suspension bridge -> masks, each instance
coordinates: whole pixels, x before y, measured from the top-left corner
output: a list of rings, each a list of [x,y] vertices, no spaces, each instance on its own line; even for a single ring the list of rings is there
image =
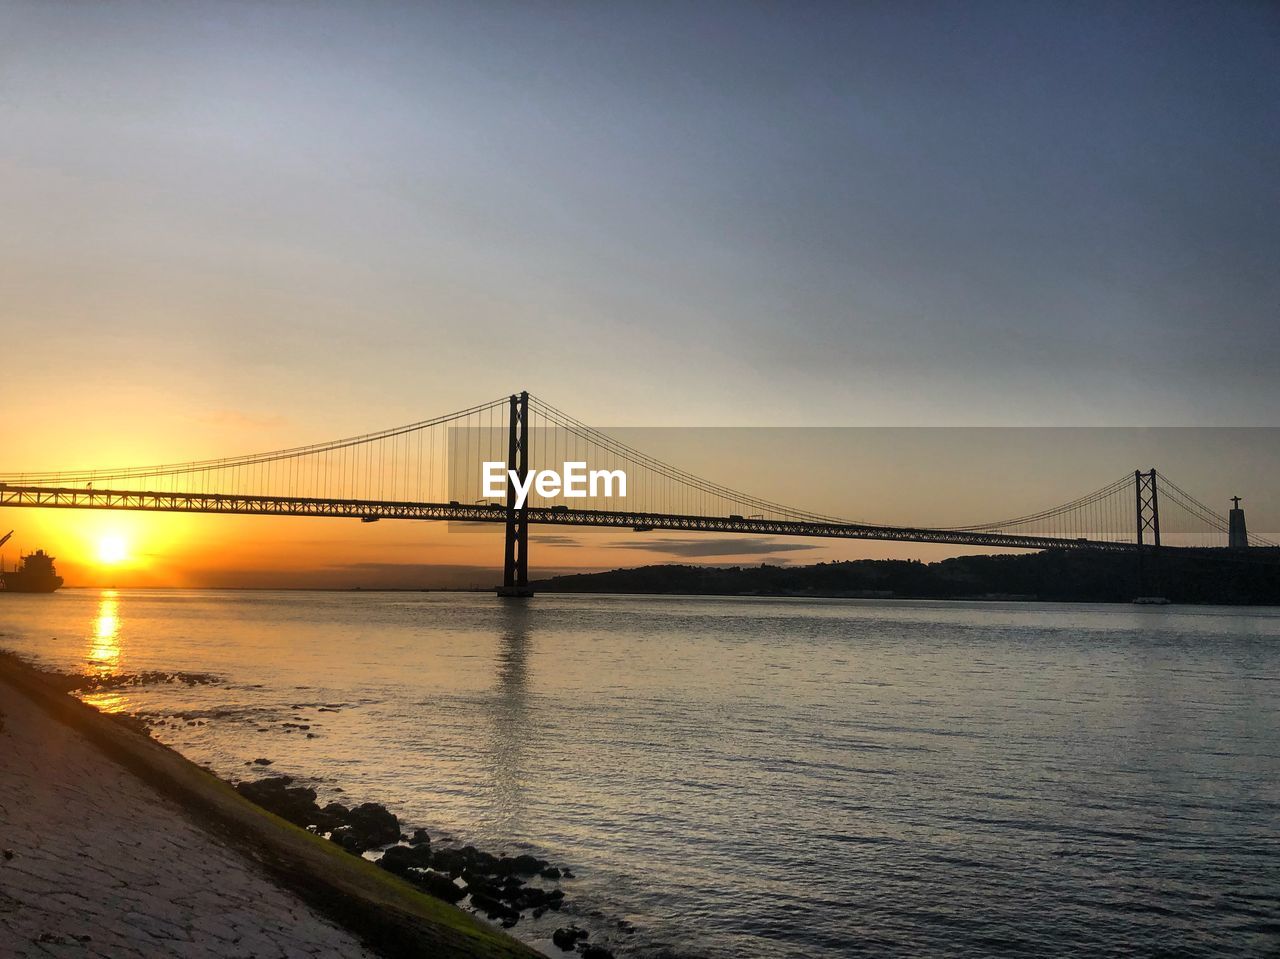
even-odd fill
[[[765,500],[707,480],[656,459],[524,392],[397,428],[316,444],[243,456],[143,467],[0,473],[0,507],[336,517],[362,520],[444,520],[505,525],[503,593],[528,595],[529,527],[535,525],[819,537],[1037,550],[1147,551],[1169,546],[1169,537],[1199,536],[1202,545],[1243,547],[1248,544],[1240,509],[1222,516],[1153,468],[1128,473],[1076,499],[1034,513],[968,526],[940,528],[892,525],[824,515]],[[520,506],[515,489],[534,471],[575,461],[627,474],[626,508],[599,496],[574,500],[533,490]],[[482,496],[481,463],[502,462],[510,472],[503,497]],[[1255,536],[1255,545],[1278,545]]]

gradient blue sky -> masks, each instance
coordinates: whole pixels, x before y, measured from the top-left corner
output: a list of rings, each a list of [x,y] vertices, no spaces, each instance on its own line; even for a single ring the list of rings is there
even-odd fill
[[[1270,424],[1279,410],[1280,8],[1264,3],[461,4],[457,3],[5,3],[0,37],[0,260],[8,395],[50,394],[30,415],[46,430],[106,396],[129,425],[150,408],[150,428],[210,449],[192,422],[286,423],[299,440],[389,425],[526,387],[598,422],[621,424]]]
[[[1280,7],[1272,3],[641,3],[9,2],[0,3],[0,366],[6,409],[0,449],[3,470],[176,461],[298,445],[419,420],[525,388],[595,425],[1275,425],[1280,411]],[[211,557],[278,570],[318,561],[357,564],[389,555],[468,569],[498,558],[488,538],[465,548],[439,531],[300,527],[215,520],[28,515],[22,542],[81,558],[118,524],[166,575]],[[1262,507],[1269,478],[1233,459],[1196,489],[1219,506],[1238,489]],[[873,496],[875,519],[920,518],[893,461],[860,462],[899,502]],[[1060,479],[1075,494],[1140,464],[1125,460]],[[940,522],[973,521],[951,498],[927,500]],[[537,562],[570,565],[583,553],[546,547]],[[1003,491],[991,489],[991,508],[971,503],[980,520],[1004,513]],[[1043,506],[1058,495],[1029,481],[1021,492]]]

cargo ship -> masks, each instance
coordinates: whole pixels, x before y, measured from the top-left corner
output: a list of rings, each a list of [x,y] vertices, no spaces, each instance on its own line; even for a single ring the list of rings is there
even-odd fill
[[[38,550],[34,553],[20,557],[19,566],[14,570],[6,572],[0,564],[0,592],[45,593],[52,593],[63,585],[63,578],[57,575],[54,565],[54,557],[42,550]],[[0,539],[0,545],[10,537],[11,533]]]

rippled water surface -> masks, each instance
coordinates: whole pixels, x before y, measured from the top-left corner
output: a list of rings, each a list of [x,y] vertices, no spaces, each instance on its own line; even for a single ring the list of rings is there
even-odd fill
[[[737,957],[1108,954],[1265,955],[1280,949],[1280,610],[540,595],[526,604],[478,594],[64,591],[52,596],[0,596],[0,644],[58,667],[107,671],[177,670],[215,673],[223,684],[128,687],[93,697],[103,707],[164,716],[156,736],[229,777],[249,776],[245,761],[270,757],[276,771],[318,780],[322,798],[384,801],[407,823],[494,850],[530,849],[575,868],[578,878],[564,883],[573,915],[623,954]],[[549,920],[515,930],[540,942]]]

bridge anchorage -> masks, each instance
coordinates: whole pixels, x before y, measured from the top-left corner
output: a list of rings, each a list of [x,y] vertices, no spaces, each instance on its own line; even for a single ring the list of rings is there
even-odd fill
[[[12,473],[0,472],[0,507],[355,518],[366,524],[390,519],[443,520],[504,525],[502,596],[528,597],[530,526],[610,528],[630,532],[734,533],[927,543],[1024,550],[1062,549],[1136,553],[1140,563],[1162,550],[1234,546],[1234,555],[1251,544],[1238,501],[1228,517],[1217,513],[1153,468],[1131,472],[1070,502],[1009,519],[960,527],[901,526],[830,516],[766,500],[702,478],[628,446],[524,391],[456,412],[379,432],[246,456],[141,467]],[[572,461],[626,474],[626,498],[605,494],[569,497],[563,489],[528,483],[532,475]],[[504,495],[482,481],[482,463],[507,467]],[[1255,545],[1278,545],[1255,535]]]

